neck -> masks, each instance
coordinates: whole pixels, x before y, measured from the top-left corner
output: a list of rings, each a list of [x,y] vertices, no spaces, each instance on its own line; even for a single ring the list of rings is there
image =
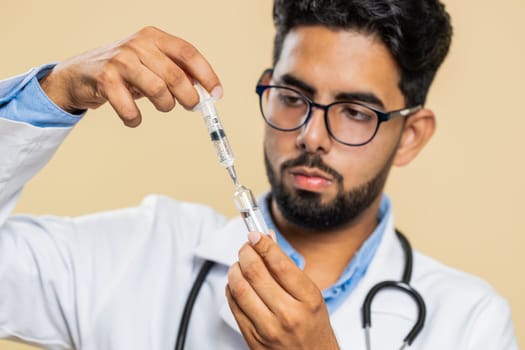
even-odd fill
[[[326,289],[335,283],[355,254],[375,229],[378,223],[377,219],[381,197],[380,195],[364,212],[351,222],[341,227],[323,231],[315,231],[306,229],[290,223],[283,216],[273,199],[271,203],[271,210],[276,226],[280,232],[294,248],[299,252],[306,262],[304,271],[316,284],[320,290]]]

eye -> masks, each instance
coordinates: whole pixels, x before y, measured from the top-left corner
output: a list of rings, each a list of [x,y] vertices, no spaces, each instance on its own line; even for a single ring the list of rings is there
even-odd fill
[[[363,123],[372,121],[374,118],[374,113],[371,111],[361,106],[355,105],[350,105],[342,104],[339,109],[339,114],[352,121],[361,122]]]
[[[278,95],[279,100],[283,106],[288,107],[300,107],[304,105],[305,103],[304,99],[290,91],[280,91]]]

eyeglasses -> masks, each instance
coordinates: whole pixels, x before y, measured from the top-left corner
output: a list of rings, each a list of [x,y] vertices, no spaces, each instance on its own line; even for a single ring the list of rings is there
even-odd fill
[[[406,117],[420,110],[422,105],[389,112],[383,112],[359,102],[349,101],[337,101],[327,105],[318,104],[300,92],[288,87],[276,85],[266,85],[261,82],[269,81],[273,70],[269,69],[263,73],[256,87],[256,92],[259,96],[261,113],[266,123],[277,130],[286,131],[294,131],[307,124],[311,117],[313,108],[323,109],[325,122],[328,132],[336,141],[349,146],[361,146],[370,142],[376,134],[381,123],[397,117]]]

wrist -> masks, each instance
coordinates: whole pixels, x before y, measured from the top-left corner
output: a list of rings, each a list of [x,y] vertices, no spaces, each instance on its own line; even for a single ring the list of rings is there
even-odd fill
[[[72,103],[72,99],[68,92],[66,83],[60,78],[54,68],[50,70],[44,76],[38,77],[38,81],[42,90],[53,103],[58,107],[66,112],[71,114],[78,115],[84,113],[85,109],[77,107]]]

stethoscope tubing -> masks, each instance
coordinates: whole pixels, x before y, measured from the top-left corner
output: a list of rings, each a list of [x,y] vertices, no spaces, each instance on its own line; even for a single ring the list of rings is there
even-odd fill
[[[367,294],[363,303],[362,310],[362,326],[365,330],[366,338],[367,350],[371,350],[369,331],[372,325],[371,316],[371,309],[372,301],[379,292],[386,289],[396,289],[410,296],[415,302],[418,309],[418,316],[416,322],[413,327],[405,337],[401,349],[405,348],[406,345],[410,346],[423,328],[426,318],[426,306],[424,300],[418,291],[413,288],[410,284],[413,266],[413,250],[408,240],[400,231],[396,230],[396,234],[403,249],[405,261],[405,265],[401,281],[382,281],[373,286]]]
[[[414,300],[418,308],[418,318],[414,326],[404,339],[404,342],[400,349],[404,349],[408,344],[410,346],[421,331],[424,326],[426,315],[426,307],[422,297],[410,284],[413,265],[413,251],[407,238],[400,232],[396,229],[396,234],[399,240],[405,255],[405,264],[402,279],[399,281],[384,281],[380,282],[371,288],[366,297],[362,307],[362,325],[365,331],[367,349],[370,350],[370,329],[372,325],[371,318],[371,307],[374,297],[381,291],[388,288],[398,289],[407,294]],[[202,266],[196,278],[188,296],[181,318],[174,350],[183,350],[185,345],[191,314],[199,292],[207,275],[215,263],[207,259]]]
[[[178,330],[176,342],[174,350],[183,350],[187,336],[187,332],[189,325],[190,319],[195,302],[199,292],[207,275],[215,263],[207,259],[202,266],[196,278],[188,296],[182,315]]]
[[[363,328],[368,329],[372,327],[371,318],[371,305],[373,300],[377,293],[385,289],[397,289],[412,297],[418,308],[418,317],[414,326],[403,340],[406,344],[411,345],[417,336],[421,331],[424,325],[426,317],[426,309],[424,301],[420,294],[411,286],[401,281],[384,281],[375,285],[368,293],[363,304],[362,311],[362,320]]]

